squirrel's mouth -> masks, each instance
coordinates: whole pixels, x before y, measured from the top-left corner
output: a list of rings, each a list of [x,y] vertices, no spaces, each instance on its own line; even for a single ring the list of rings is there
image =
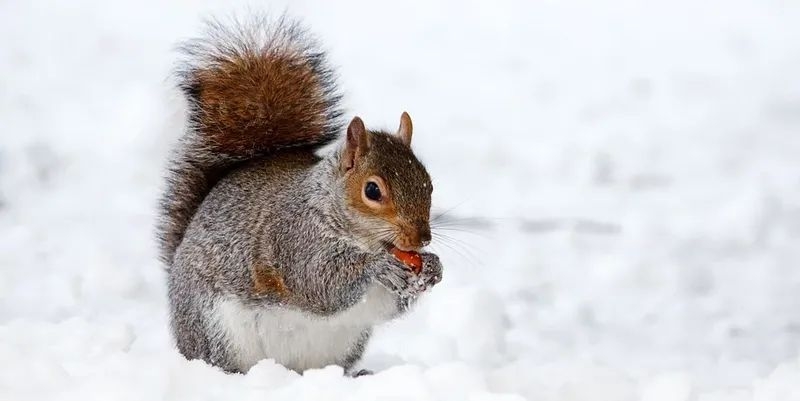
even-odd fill
[[[419,253],[423,249],[420,247],[410,247],[406,245],[395,242],[383,241],[382,244],[385,251],[390,253],[394,249],[398,249],[405,252],[414,252]]]

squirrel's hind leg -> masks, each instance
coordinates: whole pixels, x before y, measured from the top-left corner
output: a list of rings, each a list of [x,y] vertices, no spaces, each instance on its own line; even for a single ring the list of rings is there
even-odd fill
[[[192,289],[180,283],[170,282],[169,294],[171,318],[171,327],[178,351],[188,360],[200,359],[229,373],[242,373],[230,355],[227,344],[217,331],[211,329],[212,323],[208,319],[208,311],[213,308],[213,296],[209,293],[198,292],[197,288]]]
[[[358,341],[350,348],[349,352],[345,357],[341,364],[344,369],[347,376],[356,377],[367,375],[371,375],[373,372],[367,369],[354,369],[355,365],[362,357],[372,333],[372,328],[367,328],[362,332]]]

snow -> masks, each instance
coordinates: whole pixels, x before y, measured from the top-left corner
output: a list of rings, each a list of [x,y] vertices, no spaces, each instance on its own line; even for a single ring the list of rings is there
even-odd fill
[[[295,400],[299,399],[544,400],[642,400],[647,401],[800,400],[800,148],[800,4],[786,0],[560,1],[435,2],[409,1],[399,4],[301,1],[288,4],[76,0],[72,1],[0,2],[0,392],[0,400]],[[414,146],[434,177],[434,204],[462,222],[435,246],[445,265],[444,279],[408,317],[380,328],[361,365],[378,373],[357,379],[343,378],[339,367],[310,371],[301,376],[265,359],[245,375],[227,375],[199,361],[185,361],[172,346],[167,327],[164,278],[156,257],[152,223],[166,154],[182,127],[183,104],[168,81],[176,41],[198,33],[201,17],[243,9],[288,11],[304,17],[326,44],[340,70],[350,112],[373,126],[396,127],[403,109],[415,120]]]

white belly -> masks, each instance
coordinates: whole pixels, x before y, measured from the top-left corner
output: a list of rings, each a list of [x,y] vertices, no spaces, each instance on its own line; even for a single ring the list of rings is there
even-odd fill
[[[244,372],[261,360],[270,358],[290,369],[298,371],[340,363],[350,353],[352,348],[358,341],[364,330],[389,319],[396,310],[395,298],[385,289],[378,285],[372,285],[360,302],[349,309],[332,316],[323,317],[281,307],[249,307],[232,297],[224,298],[217,301],[213,312],[212,321],[216,322],[219,331],[231,346],[230,351],[240,370]]]

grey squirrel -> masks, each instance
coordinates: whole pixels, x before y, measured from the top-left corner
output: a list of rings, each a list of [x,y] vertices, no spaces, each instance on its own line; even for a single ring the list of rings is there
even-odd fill
[[[188,359],[201,359],[228,372],[245,372],[260,360],[269,358],[297,372],[337,363],[352,375],[375,325],[404,313],[419,295],[442,279],[442,267],[437,255],[421,251],[422,270],[417,274],[391,255],[390,250],[419,251],[431,241],[430,214],[432,186],[429,174],[411,150],[412,121],[404,112],[397,133],[367,130],[361,119],[355,116],[344,130],[339,94],[324,52],[299,23],[284,17],[272,21],[262,18],[227,26],[211,21],[206,37],[187,41],[182,48],[185,58],[178,70],[179,86],[189,103],[188,128],[176,148],[167,173],[167,184],[162,199],[158,232],[162,262],[166,265],[172,331],[179,351]],[[346,133],[335,149],[320,157],[317,150],[338,140],[343,129]]]

